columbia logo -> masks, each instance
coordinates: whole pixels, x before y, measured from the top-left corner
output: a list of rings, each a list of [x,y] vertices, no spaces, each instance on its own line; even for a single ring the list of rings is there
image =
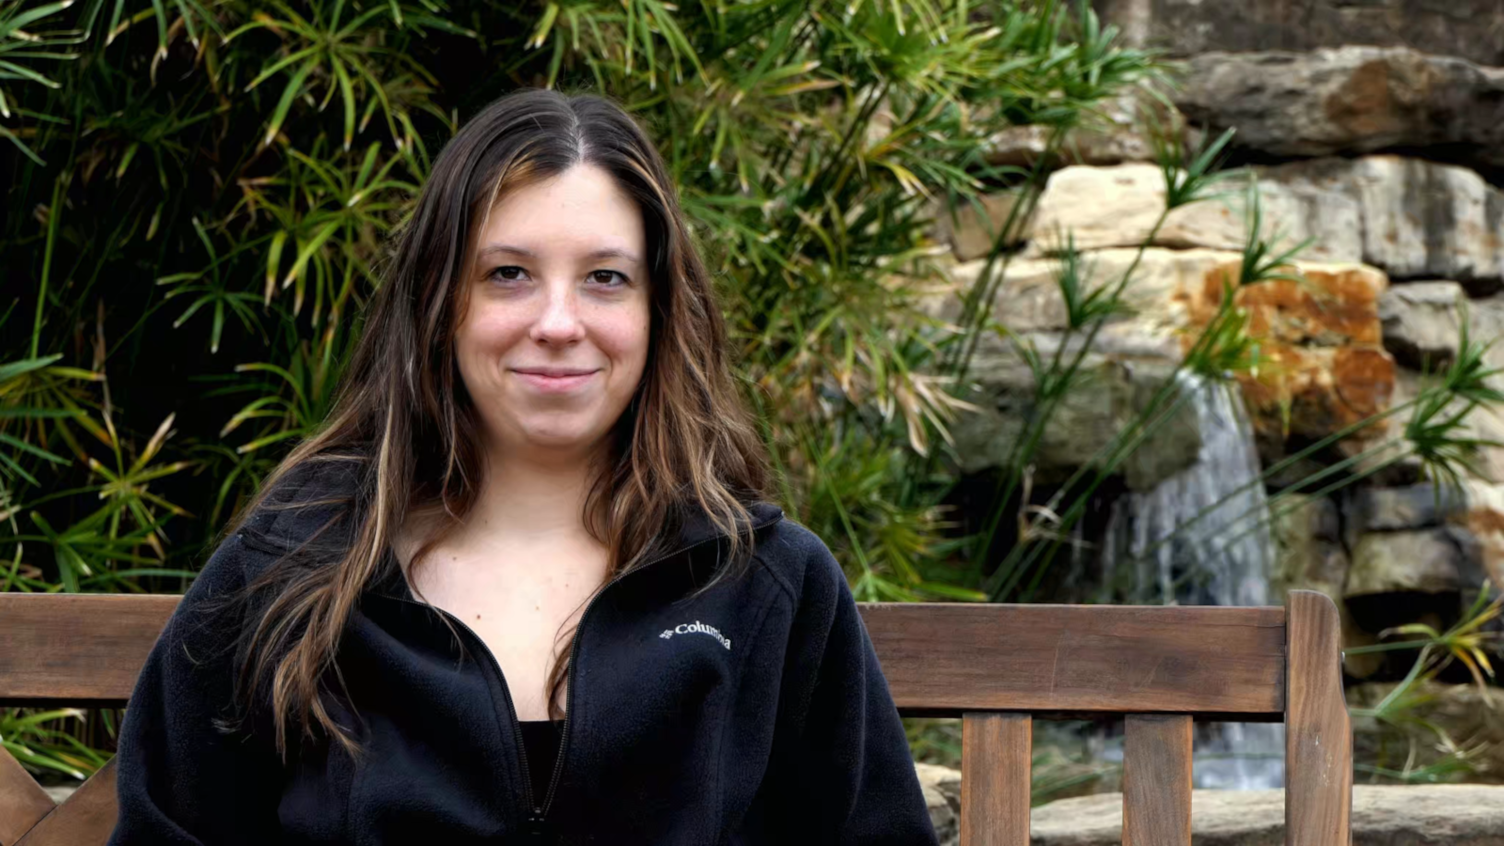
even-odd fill
[[[720,633],[715,627],[704,624],[697,620],[692,623],[680,624],[673,628],[663,630],[659,637],[666,640],[677,634],[694,633],[701,633],[715,637],[726,650],[731,650],[731,641]]]

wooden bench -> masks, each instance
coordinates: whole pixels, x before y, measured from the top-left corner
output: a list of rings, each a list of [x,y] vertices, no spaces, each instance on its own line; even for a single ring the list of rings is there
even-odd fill
[[[900,713],[915,716],[960,716],[963,720],[961,843],[965,846],[1029,846],[1031,718],[1125,716],[1124,846],[1188,846],[1190,842],[1192,720],[1283,721],[1286,725],[1286,843],[1292,846],[1348,846],[1351,793],[1351,735],[1341,686],[1339,622],[1335,606],[1322,594],[1297,591],[1283,608],[1150,607],[871,603],[861,609]],[[178,601],[174,596],[38,595],[0,593],[0,705],[120,706],[127,699],[142,662]],[[104,767],[60,806],[53,802],[10,755],[0,753],[0,846],[88,846],[105,843],[116,816],[114,764]]]

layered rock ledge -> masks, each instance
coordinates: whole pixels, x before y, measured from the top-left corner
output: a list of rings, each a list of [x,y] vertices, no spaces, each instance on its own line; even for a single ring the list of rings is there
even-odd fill
[[[1504,785],[1438,785],[1392,786],[1358,785],[1354,790],[1352,817],[1353,846],[1504,846]],[[1236,791],[1195,790],[1192,799],[1193,846],[1283,846],[1285,815],[1283,790]],[[1034,808],[1031,819],[1031,846],[1116,846],[1121,842],[1123,794],[1105,793],[1097,795],[1065,799]],[[960,774],[953,769],[921,764],[916,766],[931,806],[931,815],[944,846],[958,843]]]

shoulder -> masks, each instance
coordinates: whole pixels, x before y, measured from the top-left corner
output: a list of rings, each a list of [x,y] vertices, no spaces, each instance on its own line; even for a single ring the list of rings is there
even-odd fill
[[[351,517],[357,502],[363,497],[368,461],[362,453],[311,456],[275,472],[263,484],[263,491],[235,527],[233,534],[246,539],[250,545],[269,548],[273,551],[288,552],[312,545],[339,545],[353,528]]]
[[[785,516],[758,536],[753,556],[782,586],[796,606],[813,602],[821,604],[832,603],[844,592],[850,594],[845,575],[829,548],[817,534],[802,524]]]

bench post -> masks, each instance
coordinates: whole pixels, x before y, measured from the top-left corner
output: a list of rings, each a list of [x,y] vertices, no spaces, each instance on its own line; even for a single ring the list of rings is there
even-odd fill
[[[960,846],[1027,846],[1030,842],[1030,799],[1032,752],[1032,719],[1029,714],[990,712],[967,712],[963,716]]]
[[[1342,686],[1340,621],[1336,607],[1328,596],[1314,591],[1291,591],[1287,599],[1286,800],[1286,846],[1349,846],[1352,781],[1352,735]]]
[[[1125,846],[1191,846],[1192,752],[1193,741],[1192,717],[1188,715],[1128,714],[1126,718],[1123,757],[1123,826],[1121,842]]]

